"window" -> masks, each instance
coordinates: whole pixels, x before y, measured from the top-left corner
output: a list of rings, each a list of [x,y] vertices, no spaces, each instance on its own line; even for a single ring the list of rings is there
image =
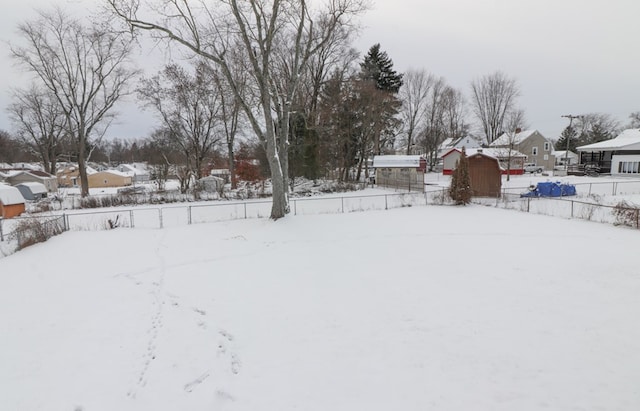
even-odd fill
[[[533,156],[537,156],[538,154],[538,147],[533,147],[532,150],[532,154]]]
[[[625,174],[636,174],[640,173],[640,162],[636,161],[621,161],[618,165],[618,173]]]
[[[550,144],[549,142],[545,142],[544,145],[544,151],[546,152],[550,151]]]
[[[549,158],[548,154],[545,154],[544,156],[544,160],[547,161]]]

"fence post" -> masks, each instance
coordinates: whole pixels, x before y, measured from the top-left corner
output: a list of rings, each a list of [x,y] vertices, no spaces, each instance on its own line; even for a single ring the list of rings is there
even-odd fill
[[[163,229],[163,221],[162,208],[158,208],[159,214],[159,228]]]
[[[294,215],[297,215],[297,202],[294,198],[293,202],[294,208]]]
[[[192,223],[192,217],[191,206],[189,206],[187,207],[188,215],[188,225],[191,225]]]
[[[344,197],[341,197],[341,210],[343,214],[344,212]]]
[[[571,200],[571,217],[573,220],[574,216],[574,202],[575,201]]]
[[[130,216],[130,220],[131,228],[134,228],[135,227],[134,220],[134,215],[133,210],[129,210]]]
[[[243,203],[244,211],[244,219],[247,219],[247,203],[245,203],[247,202]]]
[[[588,195],[590,196],[591,195],[592,187],[592,183],[589,183],[589,191]]]
[[[4,241],[4,238],[2,226],[3,219],[0,215],[0,241]]]
[[[64,221],[65,231],[69,231],[70,227],[69,222],[69,216],[64,213],[63,212],[63,217]]]
[[[385,193],[385,210],[388,210],[388,205],[387,196]]]
[[[529,214],[530,210],[530,205],[531,197],[527,197],[527,211]]]
[[[635,211],[636,229],[640,228],[640,220],[639,216],[640,212],[640,209],[636,208]],[[1,230],[0,228],[0,232],[1,234]]]
[[[615,196],[616,195],[617,187],[617,183],[615,182],[613,182],[613,194],[611,194]]]

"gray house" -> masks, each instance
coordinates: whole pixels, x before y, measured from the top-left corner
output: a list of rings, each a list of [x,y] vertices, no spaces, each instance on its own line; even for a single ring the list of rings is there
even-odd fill
[[[29,183],[34,182],[44,185],[49,192],[56,192],[58,188],[57,178],[54,176],[43,171],[35,170],[14,170],[9,172],[5,182],[15,186],[21,183]]]
[[[555,158],[553,154],[553,143],[536,130],[523,130],[517,129],[515,133],[504,133],[497,139],[490,144],[490,148],[501,149],[508,149],[511,145],[511,148],[527,156],[526,163],[533,163],[547,170],[553,170],[555,163]]]

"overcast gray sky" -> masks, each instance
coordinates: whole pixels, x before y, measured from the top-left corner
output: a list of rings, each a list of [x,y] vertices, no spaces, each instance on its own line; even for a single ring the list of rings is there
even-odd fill
[[[499,70],[516,79],[522,92],[518,105],[524,110],[530,125],[554,140],[569,122],[560,115],[598,112],[609,113],[626,125],[629,113],[640,110],[640,54],[637,49],[640,38],[640,0],[376,0],[373,9],[362,18],[363,30],[355,45],[363,55],[372,44],[379,43],[394,61],[396,70],[423,69],[442,77],[469,96],[470,82],[475,78]],[[11,40],[18,23],[34,16],[33,8],[57,4],[78,8],[98,4],[99,0],[23,0],[5,8],[0,15],[0,35],[3,41]],[[132,105],[122,108],[119,123],[107,135],[125,138],[146,137],[153,124],[153,117],[147,113],[140,114]],[[7,46],[3,46],[4,63],[0,67],[0,129],[12,130],[6,115],[10,88],[24,81],[24,75],[12,64]]]

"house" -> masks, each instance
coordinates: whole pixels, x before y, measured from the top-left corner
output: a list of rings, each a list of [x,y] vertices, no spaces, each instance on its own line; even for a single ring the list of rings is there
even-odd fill
[[[489,145],[490,148],[503,150],[514,149],[526,155],[525,163],[534,163],[539,166],[543,167],[543,169],[552,170],[555,165],[555,159],[553,155],[553,145],[551,141],[544,137],[541,133],[536,130],[523,130],[517,129],[515,133],[504,133]]]
[[[133,185],[133,178],[132,176],[117,170],[105,170],[91,173],[87,175],[89,189],[90,188],[123,187]]]
[[[379,186],[395,188],[424,190],[424,175],[426,171],[427,163],[425,157],[418,155],[381,155],[373,157],[373,167],[375,170],[375,183]]]
[[[440,145],[438,149],[438,157],[441,158],[446,153],[454,148],[461,150],[464,146],[465,149],[480,148],[481,146],[480,142],[476,139],[470,136],[466,136],[456,139],[452,138],[448,138],[443,141]]]
[[[560,167],[565,166],[565,158],[568,165],[578,164],[579,160],[579,155],[571,151],[562,150],[560,151],[553,151],[552,153],[555,158],[555,166]]]
[[[627,129],[613,139],[603,141],[578,147],[577,148],[580,158],[579,164],[595,164],[599,166],[601,173],[622,174],[626,175],[631,174],[640,174],[640,129]]]
[[[20,170],[9,174],[6,180],[8,183],[15,186],[21,183],[38,183],[44,185],[48,192],[56,192],[58,188],[58,182],[56,177],[50,174],[40,170]]]
[[[15,187],[4,184],[0,184],[0,217],[5,218],[10,218],[18,216],[25,211],[25,201],[19,190]]]
[[[18,189],[25,200],[33,201],[45,198],[47,197],[47,188],[42,183],[32,182],[26,182],[24,183],[20,183],[14,186]]]
[[[61,187],[79,187],[80,183],[79,168],[75,165],[68,165],[58,170],[56,174],[58,186]]]
[[[524,173],[524,164],[527,156],[515,150],[507,150],[491,148],[477,148],[473,149],[465,149],[468,157],[479,152],[497,159],[501,169],[501,174],[520,175]],[[443,155],[443,175],[451,175],[460,157],[461,149],[453,148]]]
[[[502,170],[500,166],[499,161],[496,157],[484,153],[483,150],[477,150],[475,153],[468,156],[468,163],[471,188],[473,192],[473,196],[480,197],[500,197],[501,193]]]
[[[134,183],[147,182],[151,180],[150,173],[145,163],[134,163],[130,164],[120,164],[117,168],[117,170],[132,177]]]

